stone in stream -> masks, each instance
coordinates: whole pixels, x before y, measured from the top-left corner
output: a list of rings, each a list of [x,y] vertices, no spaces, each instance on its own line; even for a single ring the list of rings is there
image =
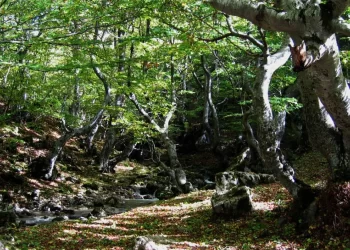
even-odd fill
[[[61,221],[65,221],[69,220],[69,217],[67,216],[60,216],[58,217],[57,217],[53,219],[52,218],[52,222],[56,222],[59,221],[57,222]]]
[[[106,211],[101,207],[96,207],[90,212],[90,216],[91,215],[95,217],[102,217],[107,216]]]

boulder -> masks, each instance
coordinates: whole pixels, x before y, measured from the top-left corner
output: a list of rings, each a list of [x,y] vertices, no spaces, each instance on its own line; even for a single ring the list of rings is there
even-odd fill
[[[194,188],[191,182],[189,182],[185,183],[182,187],[182,188],[184,192],[185,193],[189,193],[195,190],[194,189]]]
[[[184,170],[183,169],[179,169],[179,168],[175,170],[175,174],[176,180],[179,185],[182,185],[186,184],[187,180],[186,178],[186,174]]]
[[[212,209],[215,214],[225,216],[234,217],[238,217],[243,214],[250,212],[252,209],[252,202],[250,189],[245,186],[240,187],[234,187],[230,190],[223,194],[217,194],[219,193],[214,194],[211,200]]]
[[[124,205],[125,204],[125,200],[119,196],[113,196],[106,198],[105,203],[106,204],[113,207],[120,207]]]
[[[45,203],[41,206],[41,211],[52,211],[52,212],[56,211],[60,211],[62,210],[62,206],[58,203],[60,203],[60,201],[55,201],[51,200]]]
[[[105,210],[101,207],[97,207],[93,209],[90,214],[91,215],[95,217],[103,217],[107,215]]]
[[[104,209],[107,215],[113,215],[121,213],[122,210],[119,209],[114,207],[110,207],[106,206],[105,208],[104,206]]]
[[[103,207],[105,203],[104,199],[101,197],[96,197],[92,202],[93,206],[96,207]]]
[[[259,184],[264,183],[271,183],[275,182],[275,178],[271,175],[265,174],[259,174],[250,172],[228,171],[226,172],[222,172],[217,174],[215,178],[216,180],[216,190],[219,195],[225,194],[225,193],[229,191],[234,187],[244,186],[253,187]]]
[[[53,219],[52,218],[52,222],[56,222],[65,221],[69,220],[69,217],[67,216],[59,216],[57,217]]]

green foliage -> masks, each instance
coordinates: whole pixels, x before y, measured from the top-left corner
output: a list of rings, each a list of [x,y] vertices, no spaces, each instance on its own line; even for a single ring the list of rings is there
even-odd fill
[[[287,113],[292,112],[298,109],[302,108],[302,104],[297,101],[297,99],[293,98],[289,98],[285,97],[281,98],[282,97],[271,97],[270,99],[270,103],[272,107],[272,108],[275,112],[279,112],[286,111]]]

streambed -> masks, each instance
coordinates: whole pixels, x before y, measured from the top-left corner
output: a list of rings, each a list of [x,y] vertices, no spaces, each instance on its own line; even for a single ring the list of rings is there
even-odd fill
[[[72,207],[61,210],[63,211],[50,212],[46,211],[28,211],[30,215],[22,216],[18,219],[18,223],[23,226],[31,226],[50,223],[57,221],[72,220],[87,220],[91,215],[96,208],[80,207]],[[151,204],[160,200],[156,198],[151,199],[124,199],[125,203],[118,207],[104,206],[99,208],[104,210],[105,214],[104,216],[96,216],[98,217],[102,217],[121,213],[126,212],[134,208]]]

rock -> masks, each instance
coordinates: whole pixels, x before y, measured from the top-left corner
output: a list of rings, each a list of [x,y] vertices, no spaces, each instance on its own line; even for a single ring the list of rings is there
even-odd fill
[[[67,216],[60,216],[58,217],[57,217],[53,219],[52,218],[52,222],[56,222],[69,220],[69,217]]]
[[[113,207],[105,207],[104,209],[107,215],[112,215],[121,213],[120,209]]]
[[[154,182],[148,182],[146,186],[146,188],[149,192],[150,194],[154,194],[156,191],[160,189],[162,185],[158,183]]]
[[[75,205],[82,205],[86,203],[87,201],[85,197],[81,195],[78,195],[74,197],[73,200],[72,204]]]
[[[150,194],[146,194],[142,196],[144,200],[145,199],[154,199],[154,196]]]
[[[186,179],[186,174],[184,170],[182,169],[177,169],[176,168],[175,173],[176,180],[179,185],[182,185],[186,184],[187,180]]]
[[[13,211],[0,211],[0,225],[5,227],[10,225],[12,224],[16,224],[17,222],[17,218],[18,218],[15,212]]]
[[[91,215],[95,217],[103,217],[107,215],[105,210],[101,207],[97,207],[93,209],[90,214]]]
[[[216,190],[219,195],[226,193],[234,187],[245,186],[253,187],[259,184],[264,183],[271,183],[275,182],[275,178],[271,175],[265,174],[260,174],[244,172],[234,171],[228,171],[226,172],[222,172],[217,174],[215,178],[216,182]]]
[[[30,195],[33,200],[39,200],[40,196],[40,191],[41,190],[37,189],[35,190],[30,194],[32,195]]]
[[[19,216],[17,217],[22,217],[31,216],[32,214],[28,209],[24,208],[20,208],[18,204],[16,204],[18,203],[14,204],[14,208],[13,209],[16,214],[17,215]]]
[[[119,196],[110,196],[112,197],[109,197],[105,200],[105,204],[113,207],[120,207],[124,205],[125,204],[125,200],[123,199]]]
[[[141,186],[139,189],[139,193],[142,195],[150,194],[151,193],[149,189],[148,191],[148,188],[144,186]]]
[[[247,186],[243,186],[241,187],[234,187],[229,191],[222,194],[217,193],[213,195],[211,201],[213,212],[218,215],[222,215],[232,217],[238,217],[243,214],[252,211],[252,202],[250,190]]]
[[[189,182],[186,183],[182,186],[184,193],[189,193],[193,191],[194,189],[191,183]]]
[[[94,202],[92,202],[94,207],[103,207],[105,203],[106,202],[102,199],[104,198],[98,197],[97,198],[92,201]]]
[[[82,221],[88,221],[88,219],[84,217],[80,217],[79,220]]]
[[[60,211],[62,210],[62,206],[59,204],[58,204],[54,201],[50,201],[46,203],[41,207],[41,211]]]
[[[161,246],[156,244],[153,240],[148,237],[144,236],[140,236],[135,239],[135,244],[133,248],[133,250],[165,250],[166,248],[165,246]]]
[[[133,196],[134,199],[144,199],[142,195],[138,193],[134,193]]]
[[[167,188],[165,188],[162,190],[157,191],[157,193],[156,197],[162,200],[163,198],[163,200],[172,198],[176,195],[174,193],[171,189]]]

